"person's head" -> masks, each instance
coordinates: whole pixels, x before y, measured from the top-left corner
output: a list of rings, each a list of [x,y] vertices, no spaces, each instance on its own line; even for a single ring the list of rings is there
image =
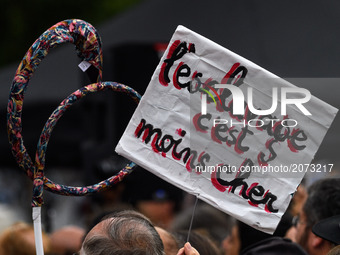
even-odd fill
[[[220,249],[222,246],[222,244],[225,239],[232,234],[232,229],[236,224],[236,220],[230,216],[224,213],[208,204],[201,201],[197,206],[192,224],[192,229],[198,231],[202,234],[207,235]],[[177,215],[172,224],[171,228],[172,232],[176,232],[184,230],[188,230],[191,220],[193,209],[190,207]]]
[[[223,254],[228,255],[238,255],[241,249],[241,242],[240,238],[239,229],[238,225],[234,225],[232,229],[231,234],[226,237],[223,241],[222,244],[222,248]]]
[[[331,250],[330,251],[330,252],[326,254],[329,255],[340,255],[340,245],[339,245],[335,247]]]
[[[335,215],[340,214],[340,179],[336,178],[337,179],[323,179],[316,182],[311,185],[308,190],[308,197],[299,216],[296,227],[296,241],[310,254],[326,254],[334,245],[328,241],[319,237],[312,233],[312,228],[318,221]]]
[[[141,214],[133,211],[123,211],[118,213],[112,214],[105,218],[94,227],[90,231],[86,236],[80,252],[81,255],[112,255],[164,255],[164,248],[159,235],[149,220]]]
[[[179,247],[178,243],[174,235],[171,233],[162,228],[158,227],[155,227],[157,232],[159,234],[164,246],[164,250],[166,255],[176,255],[181,247]]]
[[[222,254],[221,252],[215,244],[207,235],[203,234],[196,230],[192,230],[190,233],[188,242],[197,250],[200,255],[218,255]],[[175,236],[180,247],[183,247],[187,241],[188,235],[188,231],[176,231],[178,232],[174,232],[174,236]]]
[[[335,244],[336,245],[340,245],[340,214],[322,220],[315,224],[312,229],[312,232],[316,235]]]
[[[165,229],[168,229],[176,214],[180,209],[183,196],[183,192],[182,190],[167,182],[141,167],[137,167],[132,173],[123,180],[126,187],[122,196],[122,200],[130,204],[138,211],[149,218],[154,224]]]
[[[78,251],[81,247],[82,242],[85,234],[85,230],[84,229],[77,226],[65,226],[55,231],[50,235],[51,243],[51,248],[53,251],[55,255],[70,255]]]
[[[35,255],[36,253],[35,245],[34,232],[33,226],[23,222],[18,222],[9,227],[3,231],[0,237],[0,255]],[[50,248],[50,239],[44,231],[42,234],[44,253],[47,254],[51,251]]]

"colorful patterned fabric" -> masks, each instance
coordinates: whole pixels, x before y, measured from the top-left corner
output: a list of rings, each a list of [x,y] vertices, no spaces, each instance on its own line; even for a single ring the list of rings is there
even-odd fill
[[[78,100],[91,93],[108,89],[118,92],[127,93],[137,104],[140,99],[140,95],[130,87],[114,82],[102,82],[100,83],[90,84],[78,90],[63,100],[57,109],[52,114],[49,118],[44,127],[39,140],[35,160],[36,162],[35,167],[35,171],[33,199],[33,203],[37,202],[39,205],[43,202],[38,200],[42,198],[43,184],[45,185],[45,189],[58,194],[65,195],[81,196],[104,190],[119,182],[128,174],[132,171],[135,165],[133,162],[130,163],[121,170],[118,174],[107,179],[95,185],[84,187],[73,187],[56,184],[47,178],[42,177],[45,166],[45,156],[50,136],[57,122],[66,110]]]
[[[57,121],[62,115],[74,102],[90,93],[106,89],[127,93],[138,103],[141,96],[132,89],[121,84],[110,82],[99,83],[102,77],[102,57],[101,40],[97,32],[93,26],[84,21],[76,20],[66,20],[58,23],[43,33],[33,44],[29,49],[20,64],[16,72],[12,85],[7,108],[7,123],[9,140],[12,152],[18,164],[27,174],[33,181],[33,197],[32,206],[41,206],[43,202],[42,194],[44,188],[57,194],[80,196],[103,190],[120,181],[127,174],[131,172],[135,164],[131,162],[116,175],[106,180],[94,185],[86,187],[73,187],[61,185],[55,183],[44,176],[45,158],[45,154],[48,142],[52,131]],[[97,83],[89,85],[83,88],[78,90],[65,99],[53,113],[47,122],[40,137],[34,164],[27,152],[23,142],[21,117],[22,113],[24,94],[27,89],[28,83],[34,72],[49,51],[58,45],[67,42],[75,44],[77,53],[80,58],[97,68],[98,72]]]

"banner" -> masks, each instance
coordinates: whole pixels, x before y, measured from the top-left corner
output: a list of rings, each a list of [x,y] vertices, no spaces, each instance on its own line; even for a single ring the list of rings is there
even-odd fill
[[[253,227],[268,233],[273,233],[306,171],[329,171],[328,166],[315,166],[311,162],[337,112],[335,108],[312,96],[307,89],[296,87],[266,70],[183,26],[178,26],[150,81],[146,91],[116,148],[117,153],[125,157],[174,185],[198,197],[208,203]]]

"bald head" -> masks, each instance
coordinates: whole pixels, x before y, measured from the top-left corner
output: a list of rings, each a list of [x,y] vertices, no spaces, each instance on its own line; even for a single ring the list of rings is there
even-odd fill
[[[127,254],[164,255],[164,250],[162,242],[157,232],[149,220],[142,215],[131,211],[127,211],[111,215],[97,224],[87,235],[83,243],[81,251],[81,255],[114,254],[129,255]]]

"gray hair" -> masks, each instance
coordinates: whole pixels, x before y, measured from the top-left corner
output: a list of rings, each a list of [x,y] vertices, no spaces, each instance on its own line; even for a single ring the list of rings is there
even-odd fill
[[[154,227],[148,219],[139,213],[131,211],[124,211],[119,213],[113,214],[102,221],[105,225],[101,234],[96,234],[91,237],[85,239],[82,248],[81,254],[88,255],[164,255],[164,248],[160,237]]]

